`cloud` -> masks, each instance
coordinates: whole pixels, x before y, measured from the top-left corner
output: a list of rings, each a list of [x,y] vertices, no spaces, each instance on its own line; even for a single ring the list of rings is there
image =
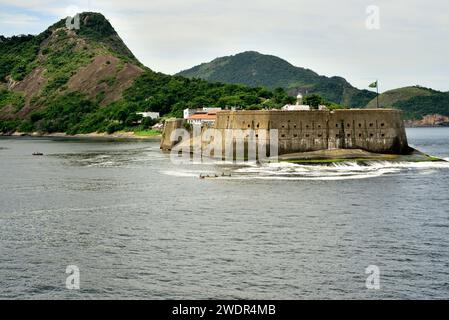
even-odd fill
[[[24,26],[35,25],[39,20],[37,17],[25,14],[17,14],[3,13],[4,12],[0,13],[0,25],[5,25]]]
[[[32,1],[17,0],[13,6],[23,14],[51,16],[54,21],[65,16],[67,7],[76,6],[82,10],[101,11],[111,22],[125,42],[141,61],[152,69],[168,73],[174,73],[220,56],[251,50],[278,55],[296,65],[312,69],[322,74],[343,76],[356,86],[363,88],[378,77],[384,89],[420,83],[424,85],[447,91],[449,87],[446,79],[449,72],[449,63],[446,57],[449,52],[449,45],[446,40],[449,34],[449,24],[446,14],[449,9],[449,3],[445,0],[422,1],[418,0],[348,0],[344,1],[318,0],[313,1],[297,0],[133,0],[125,2],[116,0],[106,1],[99,0],[61,1],[42,0]],[[367,5],[377,5],[380,9],[380,30],[368,30],[365,25]],[[48,19],[40,19],[42,31],[51,23]],[[9,1],[0,0],[0,6],[9,5]],[[4,24],[0,24],[2,34]]]
[[[20,34],[26,34],[33,33],[40,28],[40,22],[39,18],[31,15],[25,14],[15,14],[4,12],[0,12],[0,34],[8,36]]]

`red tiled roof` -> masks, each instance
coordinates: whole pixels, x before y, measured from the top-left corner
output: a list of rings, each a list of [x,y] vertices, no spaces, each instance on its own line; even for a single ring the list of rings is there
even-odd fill
[[[188,120],[216,120],[216,113],[211,113],[207,114],[195,114],[189,117]]]

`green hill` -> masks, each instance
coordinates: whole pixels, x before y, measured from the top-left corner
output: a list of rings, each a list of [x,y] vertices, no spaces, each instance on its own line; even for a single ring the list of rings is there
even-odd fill
[[[418,120],[427,115],[438,114],[446,116],[449,116],[449,93],[445,92],[442,92],[431,89],[418,86],[411,87],[407,87],[391,90],[384,93],[379,96],[379,104],[381,108],[390,107],[400,109],[404,111],[405,119]],[[375,108],[377,104],[376,99],[373,99],[367,106],[367,108]]]
[[[246,107],[263,103],[276,107],[293,100],[283,90],[272,92],[262,88],[251,88],[243,86],[219,84],[156,73],[142,65],[122,41],[114,29],[105,17],[98,13],[81,13],[80,18],[80,30],[70,30],[66,28],[65,19],[57,22],[39,35],[16,36],[9,38],[0,36],[0,132],[9,133],[17,130],[23,132],[65,132],[69,133],[110,132],[126,129],[134,129],[140,121],[136,115],[137,111],[155,111],[165,115],[181,116],[183,108],[202,106],[239,106]],[[144,122],[142,130],[150,126],[151,122]]]
[[[379,105],[382,107],[391,106],[400,101],[408,100],[414,97],[423,96],[429,96],[433,95],[436,91],[430,89],[417,86],[408,87],[400,88],[392,90],[382,93],[379,97]],[[367,104],[366,108],[376,108],[377,104],[376,98],[375,98]]]
[[[319,94],[329,100],[339,104],[354,107],[362,107],[375,97],[375,93],[367,90],[359,90],[348,83],[344,78],[338,77],[330,77],[321,76],[311,70],[294,66],[288,62],[275,56],[270,55],[266,55],[250,51],[231,56],[218,58],[209,63],[205,63],[187,70],[177,73],[179,75],[191,78],[199,78],[211,81],[227,83],[243,84],[254,87],[261,86],[270,89],[283,88],[293,95],[300,93],[314,93]]]

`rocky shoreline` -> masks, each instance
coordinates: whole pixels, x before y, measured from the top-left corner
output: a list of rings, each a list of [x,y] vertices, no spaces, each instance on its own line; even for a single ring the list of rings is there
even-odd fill
[[[65,133],[41,133],[37,132],[31,133],[13,132],[8,134],[0,133],[0,137],[14,137],[49,138],[72,139],[92,139],[115,140],[126,140],[149,141],[158,141],[161,139],[161,135],[151,136],[143,136],[137,135],[133,132],[123,132],[111,134],[103,133],[95,133],[83,134],[69,135]]]
[[[400,155],[396,154],[386,154],[374,153],[359,149],[342,149],[324,150],[309,152],[286,154],[279,156],[279,161],[301,164],[315,164],[334,163],[350,161],[361,162],[384,161],[427,162],[432,161],[445,161],[439,158],[430,156],[415,149],[410,148],[409,154]]]
[[[449,127],[449,117],[440,115],[439,114],[435,114],[433,115],[429,115],[425,116],[420,120],[405,120],[404,122],[405,126],[409,128],[424,127],[432,128],[439,127]]]

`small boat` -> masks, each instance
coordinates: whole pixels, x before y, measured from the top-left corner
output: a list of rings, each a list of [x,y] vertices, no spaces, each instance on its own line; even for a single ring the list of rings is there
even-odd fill
[[[217,175],[212,175],[214,176],[206,175],[201,175],[198,177],[202,180],[207,179],[214,179],[220,177]]]
[[[222,177],[232,177],[232,175],[231,174],[225,175],[227,174],[223,173],[220,175],[216,174],[212,175],[206,175],[200,174],[199,179],[203,180],[206,179],[216,179]]]
[[[36,156],[43,156],[44,154],[39,152],[35,152],[31,155]]]

